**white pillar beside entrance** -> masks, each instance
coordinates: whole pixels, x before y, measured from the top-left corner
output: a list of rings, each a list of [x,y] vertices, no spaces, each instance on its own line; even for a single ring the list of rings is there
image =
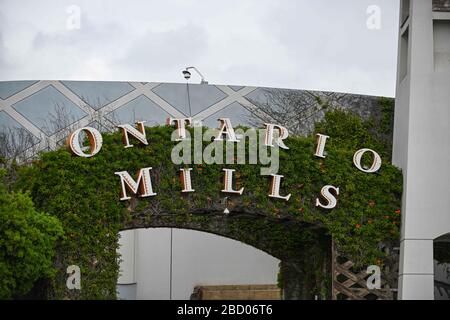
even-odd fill
[[[403,239],[401,243],[400,272],[399,277],[399,286],[401,289],[401,299],[407,300],[412,299],[417,299],[426,300],[433,299],[434,292],[433,249],[433,240],[429,240]]]
[[[450,187],[450,125],[450,12],[441,12],[433,11],[432,0],[401,0],[399,47],[393,147],[393,164],[401,168],[403,173],[402,226],[401,234],[399,282],[399,299],[434,299],[433,239],[450,232],[450,198],[448,194]]]

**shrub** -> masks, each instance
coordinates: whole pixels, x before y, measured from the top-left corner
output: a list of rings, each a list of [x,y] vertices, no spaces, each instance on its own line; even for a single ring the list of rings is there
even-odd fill
[[[3,178],[5,173],[4,169],[0,169],[0,285],[0,299],[6,299],[18,297],[25,295],[32,289],[35,282],[40,279],[53,277],[55,270],[53,263],[57,241],[63,234],[62,226],[57,218],[36,210],[32,201],[28,194],[20,192],[10,193],[3,182]]]

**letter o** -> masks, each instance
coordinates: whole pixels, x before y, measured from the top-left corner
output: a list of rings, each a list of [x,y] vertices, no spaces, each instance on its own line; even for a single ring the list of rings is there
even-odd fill
[[[87,158],[93,156],[99,152],[102,146],[102,141],[103,143],[102,137],[100,133],[97,129],[90,127],[84,127],[74,131],[68,138],[67,143],[72,153],[78,156]],[[80,134],[83,130],[86,134],[89,141],[89,153],[85,153],[80,143]]]
[[[368,173],[373,173],[379,170],[381,166],[382,161],[381,158],[378,153],[370,149],[364,148],[366,149],[361,149],[355,152],[354,156],[353,157],[353,162],[356,167],[361,171]],[[364,169],[361,165],[361,159],[365,152],[370,152],[372,153],[374,157],[373,162],[370,168],[368,169]]]

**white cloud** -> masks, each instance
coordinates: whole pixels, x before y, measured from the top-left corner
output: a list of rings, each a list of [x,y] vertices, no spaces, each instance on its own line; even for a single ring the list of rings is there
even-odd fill
[[[192,0],[138,1],[48,1],[29,1],[0,0],[0,80],[50,79],[115,80],[182,82],[181,69],[188,65],[196,65],[211,83],[312,89],[394,96],[395,87],[398,17],[398,0],[283,0],[230,0],[225,2]],[[74,4],[81,8],[81,30],[66,30],[67,7]],[[381,9],[381,30],[369,30],[366,26],[368,5],[378,5]]]

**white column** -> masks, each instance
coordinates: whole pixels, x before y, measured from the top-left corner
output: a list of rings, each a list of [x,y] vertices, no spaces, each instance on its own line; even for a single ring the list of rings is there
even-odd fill
[[[450,201],[448,194],[450,187],[450,128],[449,124],[450,114],[450,69],[446,69],[448,65],[436,64],[436,57],[450,57],[447,43],[450,38],[450,25],[442,19],[450,22],[450,15],[432,13],[432,0],[411,0],[409,19],[400,27],[403,32],[399,40],[399,59],[394,130],[393,163],[403,169],[402,228],[399,279],[399,299],[434,299],[433,239],[450,231],[450,217],[449,213]],[[402,67],[406,64],[406,73]]]
[[[427,128],[431,119],[427,110],[431,102],[432,92],[431,80],[433,71],[433,37],[431,0],[411,0],[409,18],[400,30],[407,30],[399,40],[399,65],[397,85],[394,136],[393,163],[403,169],[404,185],[402,204],[402,223],[399,276],[399,299],[433,299],[433,241],[429,237],[430,230],[428,225],[422,221],[425,214],[432,214],[430,204],[433,198],[427,197],[431,186],[425,177],[428,172],[429,161],[427,151],[430,141],[429,133],[432,128]],[[400,71],[403,59],[406,59],[406,76]]]
[[[401,244],[400,271],[399,278],[399,299],[406,300],[432,300],[434,296],[433,244],[433,240],[402,239]]]

